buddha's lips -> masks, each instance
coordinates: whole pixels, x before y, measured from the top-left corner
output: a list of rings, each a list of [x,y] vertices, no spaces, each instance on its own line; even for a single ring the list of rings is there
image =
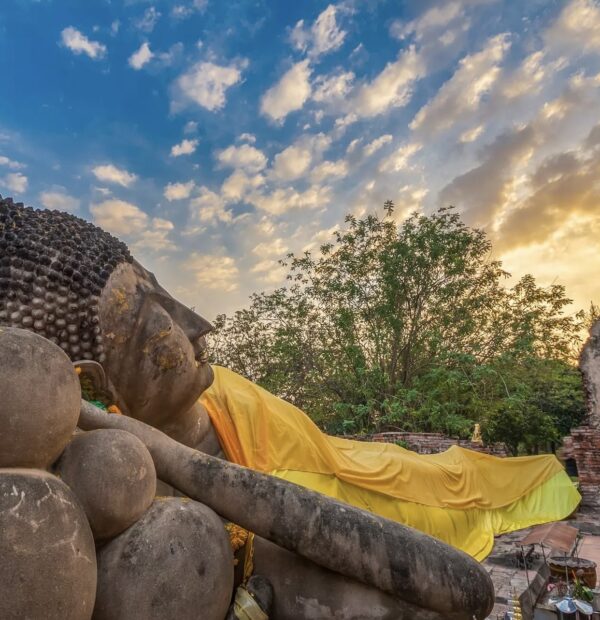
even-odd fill
[[[201,349],[196,357],[196,365],[198,366],[206,364],[209,362],[208,348],[204,348],[202,349]]]

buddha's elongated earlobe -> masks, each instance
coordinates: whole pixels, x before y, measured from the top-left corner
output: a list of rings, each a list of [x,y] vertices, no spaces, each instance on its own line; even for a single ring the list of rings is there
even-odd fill
[[[107,376],[102,365],[97,362],[88,360],[76,360],[73,364],[79,376],[82,389],[82,397],[89,401],[101,401],[105,406],[117,405],[119,400],[115,389],[111,382]]]

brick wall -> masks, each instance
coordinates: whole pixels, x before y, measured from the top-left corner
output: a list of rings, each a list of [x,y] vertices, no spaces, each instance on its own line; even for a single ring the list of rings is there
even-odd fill
[[[420,454],[432,454],[442,452],[454,445],[497,456],[507,456],[506,450],[503,444],[496,444],[489,446],[467,440],[461,440],[449,438],[440,433],[385,432],[367,436],[355,437],[358,439],[369,441],[392,443],[400,442],[404,442],[408,448]]]
[[[572,430],[570,436],[564,439],[563,458],[574,458],[577,466],[580,488],[583,498],[583,504],[596,508],[600,508],[600,319],[591,327],[590,336],[581,353],[579,364],[583,379],[586,392],[587,408],[588,415],[583,426]]]
[[[590,426],[582,426],[571,431],[571,435],[565,438],[563,443],[562,458],[573,458],[577,465],[580,489],[583,497],[583,504],[600,508],[600,430]]]

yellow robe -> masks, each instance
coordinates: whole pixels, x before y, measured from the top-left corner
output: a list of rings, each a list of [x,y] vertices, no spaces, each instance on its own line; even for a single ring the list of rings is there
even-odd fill
[[[354,441],[326,435],[300,410],[233,372],[214,365],[215,382],[200,399],[207,409],[228,459],[239,464],[293,482],[425,532],[468,553],[480,561],[492,550],[494,535],[565,518],[575,510],[581,498],[559,461],[552,455],[509,458],[499,458],[453,446],[441,454],[421,455],[392,444]]]

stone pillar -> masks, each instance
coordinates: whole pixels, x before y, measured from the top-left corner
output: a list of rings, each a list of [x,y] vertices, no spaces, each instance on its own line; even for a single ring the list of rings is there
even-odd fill
[[[587,414],[584,425],[572,430],[570,436],[565,439],[565,456],[574,459],[577,465],[580,487],[583,498],[583,504],[596,508],[600,508],[600,319],[592,327],[589,338],[582,351],[580,358],[579,366],[583,376],[587,405]]]

